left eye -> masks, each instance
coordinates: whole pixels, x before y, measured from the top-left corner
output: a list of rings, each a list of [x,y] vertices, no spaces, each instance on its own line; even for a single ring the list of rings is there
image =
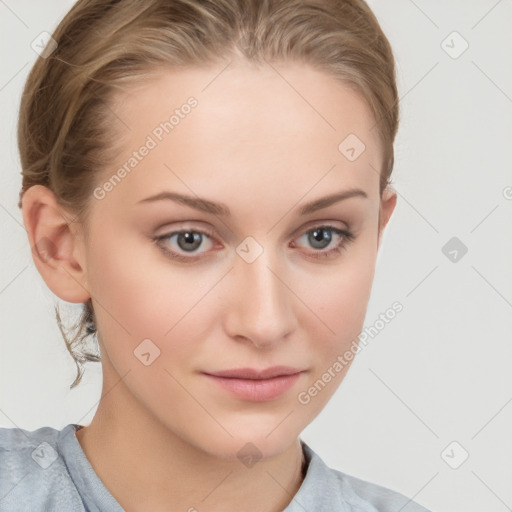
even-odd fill
[[[199,255],[195,255],[205,239],[208,240],[207,246],[204,251],[198,253],[206,252],[212,248],[214,244],[212,243],[213,234],[208,232],[186,229],[159,236],[153,239],[169,257],[173,259],[185,262],[192,262],[202,257]],[[299,240],[305,237],[309,245],[315,250],[310,253],[311,257],[318,258],[326,257],[340,252],[349,242],[353,240],[354,236],[351,232],[334,227],[330,225],[321,225],[308,230],[296,240]],[[338,243],[331,249],[323,250],[332,245],[333,234],[339,239]],[[296,246],[296,242],[292,242],[292,246]],[[187,253],[190,255],[183,255]]]
[[[342,248],[346,248],[347,244],[354,239],[354,234],[348,231],[340,229],[330,225],[323,225],[321,226],[317,226],[305,232],[298,240],[305,237],[309,245],[315,249],[317,249],[310,255],[316,258],[320,258],[329,256],[333,254],[339,253]],[[332,249],[322,250],[331,245],[333,238],[333,233],[339,240]]]

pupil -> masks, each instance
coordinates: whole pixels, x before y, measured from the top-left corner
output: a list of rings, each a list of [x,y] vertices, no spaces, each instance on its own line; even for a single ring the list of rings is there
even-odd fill
[[[180,248],[186,250],[195,249],[200,246],[201,242],[201,236],[199,233],[189,232],[185,232],[179,234],[178,240],[178,244]],[[183,239],[185,241],[182,243]]]
[[[331,240],[331,235],[329,230],[323,228],[321,229],[317,229],[312,232],[313,237],[313,241],[312,245],[317,248],[323,248],[327,246]]]

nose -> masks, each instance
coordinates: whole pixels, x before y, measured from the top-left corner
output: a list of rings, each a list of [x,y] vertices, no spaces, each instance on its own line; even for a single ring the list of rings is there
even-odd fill
[[[228,291],[230,298],[229,304],[225,318],[225,329],[228,335],[238,341],[245,341],[259,348],[271,348],[283,342],[295,329],[297,320],[294,311],[294,300],[297,301],[289,285],[284,264],[279,264],[276,258],[270,258],[270,251],[265,250],[253,263],[248,263],[242,258],[237,256],[233,269],[229,276],[230,287]]]

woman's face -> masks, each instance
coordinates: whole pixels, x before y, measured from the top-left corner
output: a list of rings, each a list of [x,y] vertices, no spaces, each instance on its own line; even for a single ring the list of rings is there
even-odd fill
[[[395,205],[391,198],[380,204],[379,180],[382,152],[369,108],[355,92],[326,75],[301,65],[253,67],[239,62],[229,66],[164,72],[119,96],[113,108],[123,150],[115,164],[103,172],[91,199],[87,241],[78,252],[84,272],[84,284],[92,296],[102,353],[105,387],[120,386],[118,396],[130,399],[118,408],[132,423],[155,422],[201,450],[230,459],[247,443],[252,443],[264,458],[284,451],[323,408],[344,377],[349,364],[335,365],[353,344],[362,328],[373,278],[378,245],[379,215],[387,219]],[[249,383],[211,377],[208,373],[240,368],[264,369],[284,365],[302,372],[293,378]],[[322,199],[357,190],[342,200]],[[172,200],[181,194],[189,199]]]

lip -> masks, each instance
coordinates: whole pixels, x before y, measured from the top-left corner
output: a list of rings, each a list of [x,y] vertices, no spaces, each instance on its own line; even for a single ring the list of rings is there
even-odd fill
[[[269,401],[275,399],[290,389],[305,371],[299,369],[282,366],[277,366],[261,370],[246,368],[231,369],[217,372],[204,372],[204,375],[224,389],[230,392],[241,399],[251,401]]]
[[[237,368],[218,371],[204,372],[209,375],[220,377],[246,379],[270,379],[279,376],[296,374],[302,371],[301,369],[287,366],[275,366],[260,370],[248,367],[242,368]]]

